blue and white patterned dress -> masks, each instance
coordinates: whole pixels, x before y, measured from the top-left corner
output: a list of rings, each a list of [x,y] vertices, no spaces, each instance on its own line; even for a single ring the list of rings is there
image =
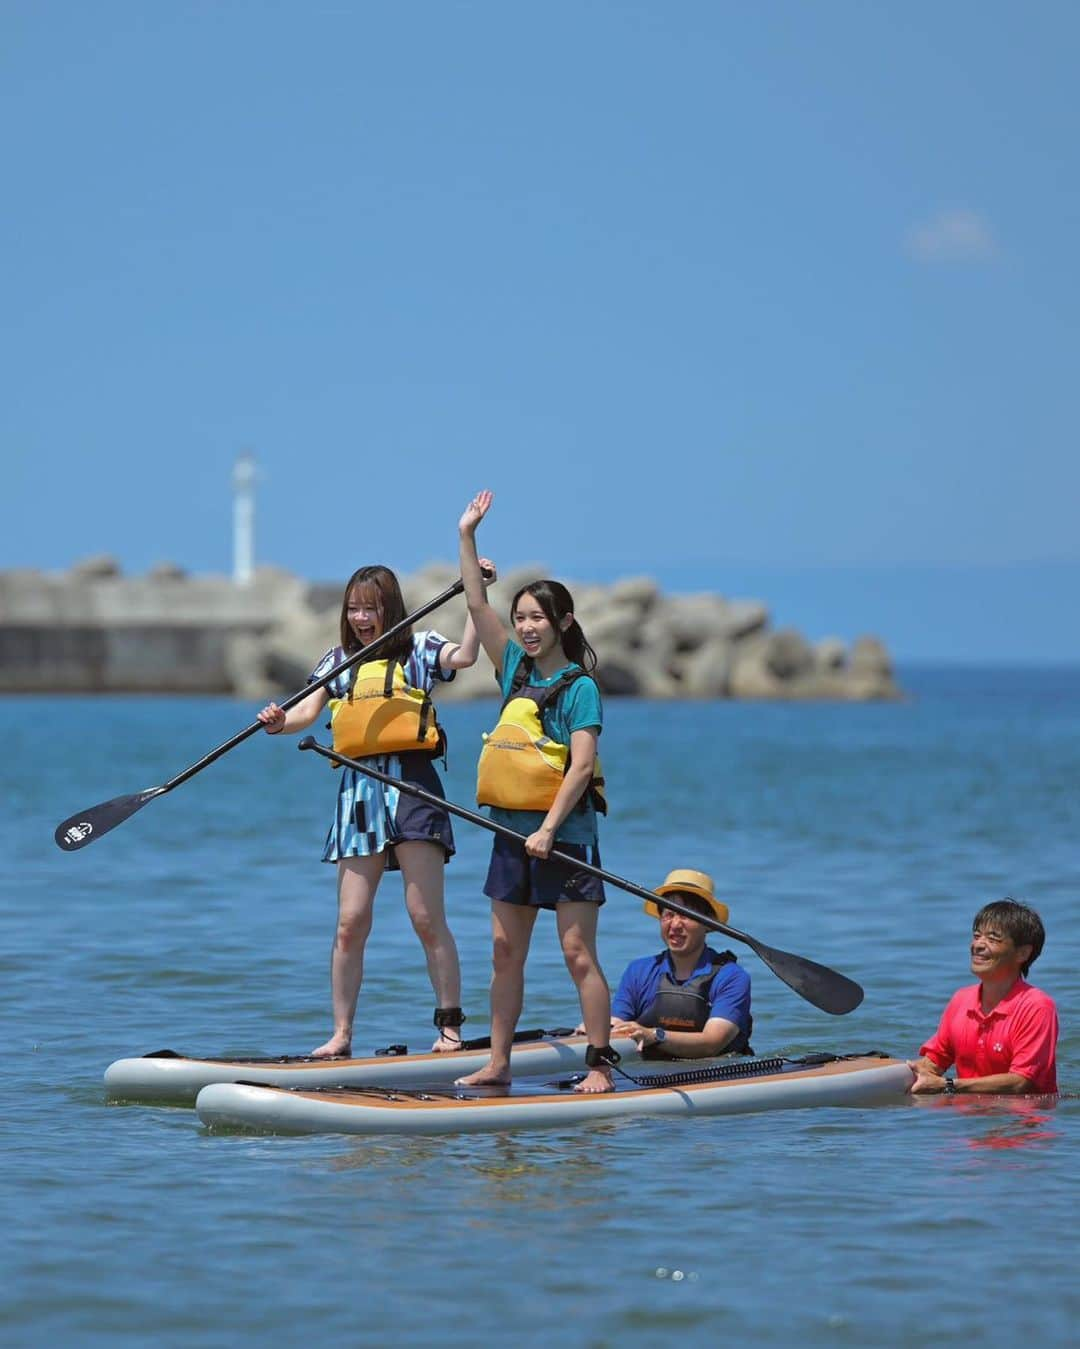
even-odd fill
[[[449,813],[350,769],[341,768],[334,822],[329,831],[321,860],[334,863],[344,857],[369,856],[388,851],[387,869],[398,869],[394,845],[406,841],[430,841],[442,845],[447,860],[455,851]],[[449,640],[433,630],[414,633],[412,651],[405,663],[405,677],[409,685],[430,694],[435,682],[450,682],[456,671],[443,671],[439,665],[439,653]],[[442,798],[445,794],[431,755],[419,752],[405,752],[391,755],[376,755],[364,760],[380,772],[413,783]],[[347,657],[340,646],[329,650],[309,676],[309,682],[317,681]],[[355,667],[334,679],[326,688],[330,698],[340,698],[347,695]]]

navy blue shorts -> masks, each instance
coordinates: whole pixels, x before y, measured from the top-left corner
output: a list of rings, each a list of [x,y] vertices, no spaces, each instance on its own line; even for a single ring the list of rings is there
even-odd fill
[[[489,898],[510,904],[555,910],[559,903],[585,901],[603,905],[605,899],[602,880],[553,858],[539,859],[527,855],[524,845],[498,835],[494,842],[484,892]],[[601,866],[598,847],[557,841],[556,850],[597,867]]]
[[[334,822],[328,832],[322,860],[335,863],[345,857],[361,857],[386,853],[386,870],[400,869],[394,845],[414,841],[433,842],[441,847],[447,861],[455,851],[450,815],[446,810],[345,767],[341,772]],[[444,798],[443,788],[430,756],[408,751],[398,756],[377,756],[367,761],[381,772],[423,788],[432,795]]]

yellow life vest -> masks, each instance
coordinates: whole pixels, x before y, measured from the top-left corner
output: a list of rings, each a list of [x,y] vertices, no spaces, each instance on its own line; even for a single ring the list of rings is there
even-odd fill
[[[361,664],[357,669],[347,697],[329,700],[334,751],[347,757],[361,758],[373,755],[417,751],[437,755],[445,752],[445,738],[436,718],[434,706],[428,694],[407,684],[403,663],[396,660],[375,660]]]
[[[524,659],[515,675],[511,691],[504,702],[496,728],[484,736],[484,745],[478,762],[477,804],[517,810],[546,811],[554,801],[570,764],[570,747],[547,736],[543,726],[542,713],[562,692],[585,674],[584,670],[570,670],[551,685],[541,687],[528,684],[529,669]],[[589,798],[599,813],[607,813],[605,785],[598,755],[594,761],[592,780],[575,808],[583,808]]]

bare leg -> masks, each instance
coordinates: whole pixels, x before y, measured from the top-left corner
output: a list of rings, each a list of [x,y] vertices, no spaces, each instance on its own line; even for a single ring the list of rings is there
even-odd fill
[[[436,1003],[440,1007],[458,1007],[461,1001],[460,971],[457,948],[445,916],[444,893],[445,855],[440,845],[421,841],[398,844],[396,850],[404,879],[406,907],[415,931],[422,944]],[[461,1048],[460,1032],[453,1030],[441,1033],[432,1048],[439,1052],[451,1052]]]
[[[483,1085],[506,1084],[511,1081],[510,1054],[514,1033],[522,1009],[524,993],[524,969],[538,909],[492,901],[493,950],[493,973],[491,987],[491,1056],[487,1066],[459,1080],[464,1085]]]
[[[313,1057],[331,1057],[350,1053],[354,1015],[363,975],[364,948],[371,929],[375,895],[385,864],[384,854],[371,856],[342,858],[338,863],[338,920],[331,957],[331,983],[334,1031],[329,1040],[311,1052]]]
[[[610,1042],[610,992],[599,963],[596,950],[596,932],[599,905],[581,901],[560,903],[557,908],[557,925],[566,964],[578,990],[584,1025],[591,1044],[601,1047]],[[599,1093],[613,1090],[610,1067],[592,1068],[575,1090],[585,1093]]]

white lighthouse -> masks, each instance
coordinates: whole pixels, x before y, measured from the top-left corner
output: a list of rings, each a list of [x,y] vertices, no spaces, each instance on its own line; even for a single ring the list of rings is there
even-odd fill
[[[254,457],[246,451],[238,456],[233,469],[234,502],[233,521],[233,581],[236,586],[247,586],[252,582],[254,570],[254,502],[255,464]]]

